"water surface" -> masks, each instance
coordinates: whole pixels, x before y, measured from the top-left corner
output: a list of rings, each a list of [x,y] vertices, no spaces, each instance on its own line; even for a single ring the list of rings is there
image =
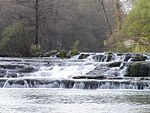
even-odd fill
[[[63,89],[0,89],[0,113],[150,113],[150,91],[127,90],[91,90]]]

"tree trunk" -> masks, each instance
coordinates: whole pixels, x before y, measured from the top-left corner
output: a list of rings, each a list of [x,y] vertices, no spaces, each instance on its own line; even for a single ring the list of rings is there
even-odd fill
[[[39,0],[36,0],[35,9],[35,42],[34,43],[37,48],[39,45]]]
[[[121,30],[122,26],[122,22],[121,11],[121,7],[120,0],[116,0],[115,6],[116,8],[116,13],[117,23],[117,27],[119,31]]]
[[[112,35],[112,30],[108,19],[107,14],[104,3],[104,0],[99,0],[100,3],[102,7],[103,11],[104,18],[106,22],[107,27],[109,32],[109,35]]]

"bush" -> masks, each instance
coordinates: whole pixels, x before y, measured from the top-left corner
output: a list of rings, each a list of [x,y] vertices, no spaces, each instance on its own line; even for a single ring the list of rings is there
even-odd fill
[[[76,40],[72,48],[71,53],[71,54],[69,55],[74,56],[79,54],[78,49],[80,42],[79,40]]]
[[[25,26],[22,22],[17,22],[4,29],[2,39],[0,43],[0,50],[1,52],[10,53],[15,53],[20,55],[21,56],[29,56],[30,54],[30,49],[32,41],[32,39],[30,33],[30,32]]]
[[[67,52],[65,50],[61,50],[56,56],[62,58],[67,58]]]
[[[111,37],[104,41],[104,45],[106,46],[106,50],[113,52],[118,52],[123,53],[128,52],[132,52],[130,47],[127,47],[125,44],[126,39],[127,41],[125,34],[120,31],[117,31],[113,33]]]
[[[38,57],[44,53],[42,49],[41,50],[40,46],[36,47],[38,46],[32,44],[31,47],[30,52],[30,56],[34,57]]]
[[[150,0],[138,0],[136,4],[133,9],[133,10],[130,11],[129,14],[128,14],[123,26],[123,31],[127,36],[129,38],[133,40],[134,42],[133,49],[132,47],[134,53],[135,52],[150,52],[150,23],[149,19],[150,21]]]

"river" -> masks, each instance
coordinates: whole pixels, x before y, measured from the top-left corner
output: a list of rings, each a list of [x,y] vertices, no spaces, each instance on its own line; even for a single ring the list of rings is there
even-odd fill
[[[126,72],[129,64],[135,61],[136,54],[117,54],[115,53],[111,54],[111,58],[107,53],[83,53],[69,59],[60,59],[55,57],[39,58],[0,58],[0,113],[150,113],[150,79],[148,76],[146,79],[134,77],[125,77]],[[143,62],[150,62],[150,54],[145,54],[146,60]],[[113,68],[112,64],[117,62],[114,67]]]
[[[90,90],[62,89],[0,89],[0,113],[150,113],[150,91],[125,90]]]

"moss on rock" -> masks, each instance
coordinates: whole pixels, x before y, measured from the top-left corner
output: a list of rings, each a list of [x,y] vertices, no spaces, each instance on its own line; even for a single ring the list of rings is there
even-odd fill
[[[133,63],[128,66],[127,73],[125,76],[130,77],[150,77],[150,63],[148,62],[139,62],[137,63]]]

